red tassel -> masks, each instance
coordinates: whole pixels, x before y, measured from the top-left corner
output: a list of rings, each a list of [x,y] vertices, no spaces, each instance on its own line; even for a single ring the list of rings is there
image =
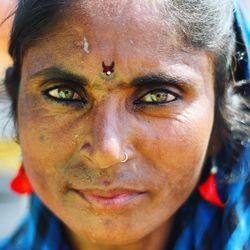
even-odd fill
[[[33,191],[33,189],[27,176],[25,172],[25,170],[23,164],[22,164],[17,174],[12,180],[10,184],[10,188],[13,189],[11,190],[18,194],[31,194]]]
[[[219,197],[217,189],[215,177],[216,175],[216,170],[213,169],[210,175],[206,181],[198,187],[198,190],[200,194],[204,199],[210,203],[222,208],[226,207],[225,206],[225,205],[221,200]]]

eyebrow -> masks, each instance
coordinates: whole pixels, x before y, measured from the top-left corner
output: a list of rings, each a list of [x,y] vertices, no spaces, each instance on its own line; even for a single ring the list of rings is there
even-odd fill
[[[178,85],[185,83],[186,83],[189,85],[193,85],[193,82],[188,79],[185,79],[181,77],[177,76],[172,76],[164,73],[160,73],[158,74],[151,74],[140,77],[138,77],[132,80],[131,85],[135,87],[150,86],[154,86],[158,84],[163,84]]]
[[[150,74],[134,78],[129,85],[133,87],[149,87],[157,85],[165,84],[174,85],[180,85],[184,84],[191,85],[191,86],[195,84],[190,78],[186,79],[185,77],[169,75],[161,72],[161,73],[154,74]],[[36,78],[52,79],[61,80],[77,83],[80,83],[87,87],[89,81],[87,78],[58,67],[51,67],[42,70],[32,75],[30,79],[32,80]]]
[[[51,67],[42,70],[32,75],[30,79],[40,78],[50,79],[65,80],[70,82],[81,83],[84,85],[87,85],[88,81],[84,76],[81,76],[73,73],[61,68],[57,67]]]

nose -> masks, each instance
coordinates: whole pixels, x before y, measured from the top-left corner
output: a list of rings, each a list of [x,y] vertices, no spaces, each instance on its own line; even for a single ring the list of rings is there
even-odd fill
[[[83,145],[82,150],[82,154],[89,158],[93,162],[96,167],[103,168],[107,168],[120,163],[127,161],[129,157],[129,153],[126,149],[126,129],[122,117],[124,112],[121,106],[114,100],[109,101],[113,98],[109,96],[109,100],[102,102],[99,106],[95,108],[95,114],[91,117],[93,117],[91,127],[92,125],[92,131],[90,136],[90,140]]]

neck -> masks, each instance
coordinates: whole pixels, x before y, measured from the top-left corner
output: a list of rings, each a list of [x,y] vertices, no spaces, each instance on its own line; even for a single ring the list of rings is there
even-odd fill
[[[173,219],[171,219],[159,227],[151,233],[147,235],[143,238],[138,240],[138,241],[132,243],[119,245],[110,244],[110,245],[94,242],[92,242],[88,241],[81,236],[77,235],[70,230],[67,230],[68,236],[69,234],[69,239],[73,247],[73,249],[80,250],[152,250],[150,249],[159,250],[163,250],[166,245],[167,244],[172,225]]]

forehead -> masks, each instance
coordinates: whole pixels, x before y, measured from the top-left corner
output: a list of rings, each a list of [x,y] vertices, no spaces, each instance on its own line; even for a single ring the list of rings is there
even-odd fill
[[[193,68],[198,68],[199,71],[203,71],[206,67],[209,61],[204,51],[197,51],[187,47],[178,34],[177,30],[169,24],[168,18],[163,19],[161,8],[161,1],[142,1],[134,0],[124,1],[113,0],[109,1],[93,0],[91,1],[72,1],[71,6],[60,11],[58,22],[54,25],[40,38],[36,42],[26,53],[24,63],[28,75],[47,67],[55,66],[72,69],[78,73],[83,73],[86,68],[98,64],[100,66],[102,61],[109,62],[115,61],[125,75],[133,74],[134,77],[141,73],[151,73],[149,71],[164,64],[184,64]],[[90,54],[86,54],[83,49],[84,39],[88,42]],[[197,63],[200,59],[203,63]]]
[[[100,33],[109,33],[112,31],[118,34],[124,33],[127,34],[140,31],[145,31],[145,28],[150,28],[158,26],[158,29],[163,26],[162,15],[160,10],[161,4],[157,1],[143,0],[145,1],[131,0],[127,1],[127,0],[118,1],[118,0],[105,1],[101,0],[95,0],[91,1],[72,1],[70,8],[65,8],[63,15],[70,16],[72,21],[76,23],[79,23],[93,27]]]
[[[81,44],[86,37],[90,41],[92,48],[99,47],[97,48],[106,51],[128,49],[136,51],[140,46],[141,49],[145,48],[144,53],[152,54],[152,52],[161,52],[166,49],[172,51],[173,47],[180,47],[181,40],[175,31],[174,27],[170,27],[169,23],[163,20],[158,1],[137,1],[133,0],[127,1],[105,1],[72,1],[70,7],[64,9],[59,12],[58,22],[50,27],[45,35],[40,40],[44,39],[43,43],[53,47],[57,47],[61,44],[67,44],[75,47]],[[48,43],[52,40],[60,40],[60,44]],[[183,43],[181,47],[184,48]]]

